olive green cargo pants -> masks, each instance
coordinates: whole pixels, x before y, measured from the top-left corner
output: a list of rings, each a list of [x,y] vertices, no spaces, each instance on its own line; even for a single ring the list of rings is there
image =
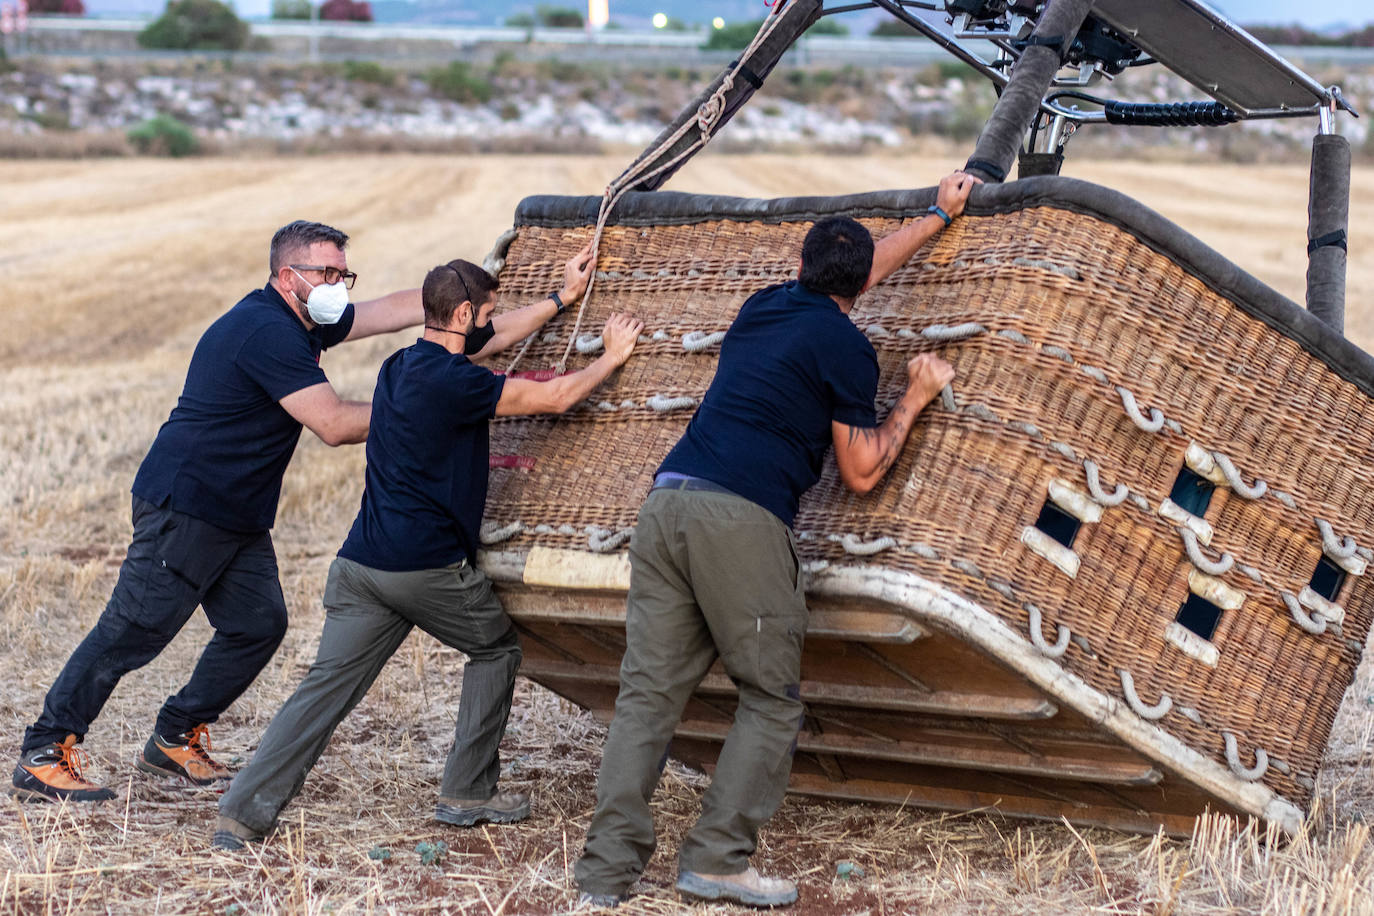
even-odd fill
[[[581,891],[596,894],[623,894],[643,871],[657,845],[649,803],[666,760],[668,744],[690,695],[718,656],[739,690],[739,703],[697,822],[683,842],[679,856],[680,869],[706,874],[736,874],[745,870],[757,844],[757,830],[776,811],[785,793],[803,709],[799,698],[800,662],[807,615],[793,533],[780,519],[756,504],[729,493],[669,488],[652,490],[641,511],[630,548],[632,574],[626,614],[627,647],[620,670],[620,688],[599,774],[597,806],[575,874]]]
[[[297,793],[340,722],[358,704],[412,628],[418,626],[444,644],[467,654],[453,746],[448,754],[440,788],[441,797],[476,799],[492,796],[500,773],[498,746],[504,734],[512,702],[514,681],[522,656],[515,627],[492,590],[489,578],[466,561],[442,568],[408,572],[383,572],[338,556],[331,565],[324,595],[326,617],[316,659],[301,684],[272,720],[250,764],[235,775],[219,806],[220,813],[264,834],[273,829],[279,813]]]

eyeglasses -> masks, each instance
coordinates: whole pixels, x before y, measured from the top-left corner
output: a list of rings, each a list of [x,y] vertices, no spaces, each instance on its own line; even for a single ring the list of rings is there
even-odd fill
[[[348,290],[352,290],[358,275],[352,271],[342,270],[332,266],[291,264],[290,267],[297,270],[319,271],[323,273],[325,283],[332,285],[342,280]]]

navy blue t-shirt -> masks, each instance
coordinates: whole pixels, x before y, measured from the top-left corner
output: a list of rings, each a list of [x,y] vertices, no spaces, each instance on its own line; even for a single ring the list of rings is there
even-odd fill
[[[390,356],[381,368],[373,397],[364,490],[360,511],[338,555],[371,568],[389,571],[407,571],[440,568],[464,559],[475,560],[488,486],[489,460],[488,421],[494,416],[505,379],[433,342],[422,339]]]
[[[685,433],[658,469],[707,479],[766,508],[791,526],[801,495],[818,481],[826,448],[832,443],[832,420],[860,428],[877,426],[874,404],[879,374],[876,354],[870,342],[830,297],[814,293],[795,281],[762,289],[745,302],[723,340],[717,373]]]
[[[344,340],[353,326],[354,310],[350,304],[337,324],[308,329],[271,285],[247,295],[206,330],[195,347],[179,402],[160,429],[135,478],[131,492],[139,498],[236,532],[268,531],[274,524],[283,476],[303,426],[277,403],[285,396],[328,380],[319,365],[321,351]]]

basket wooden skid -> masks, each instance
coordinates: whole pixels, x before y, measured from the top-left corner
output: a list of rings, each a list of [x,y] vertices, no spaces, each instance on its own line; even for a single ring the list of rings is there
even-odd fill
[[[1368,637],[1374,422],[1370,358],[1161,218],[1118,194],[1068,179],[1043,178],[980,190],[969,213],[858,304],[852,316],[880,354],[880,416],[901,391],[908,357],[937,351],[957,366],[952,398],[931,405],[891,474],[867,497],[845,491],[830,463],[796,519],[813,615],[801,677],[806,710],[792,783],[795,791],[957,809],[993,806],[1012,814],[1183,833],[1205,807],[1261,816],[1294,830],[1309,799],[1332,721]],[[607,718],[614,701],[628,573],[624,547],[657,464],[678,437],[714,374],[720,334],[751,291],[793,275],[801,239],[813,219],[835,211],[856,216],[880,236],[931,202],[930,191],[762,202],[663,194],[630,195],[602,239],[599,274],[568,368],[589,362],[605,315],[627,309],[646,320],[646,337],[633,360],[590,400],[562,418],[495,421],[485,564],[526,636],[524,674]],[[595,199],[538,198],[523,203],[500,276],[502,307],[531,300],[556,284],[561,263],[590,238]],[[708,769],[731,721],[730,681],[713,670],[689,706],[674,743],[674,754]],[[535,341],[515,371],[546,369],[563,355],[573,331],[571,313]],[[1184,467],[1216,488],[1201,519],[1176,513],[1168,497]],[[1221,615],[1209,640],[1176,620],[1189,594],[1208,599]],[[1070,550],[1035,529],[1047,502],[1080,522]],[[1329,603],[1304,590],[1323,557],[1345,580]]]

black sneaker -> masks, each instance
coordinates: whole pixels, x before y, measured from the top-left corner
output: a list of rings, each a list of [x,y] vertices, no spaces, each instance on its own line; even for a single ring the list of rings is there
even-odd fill
[[[498,792],[486,799],[459,799],[440,797],[434,816],[437,821],[458,826],[472,826],[484,822],[502,824],[518,822],[528,817],[530,809],[529,797],[526,793]]]
[[[110,800],[116,797],[114,792],[85,780],[81,773],[88,760],[86,753],[76,746],[76,735],[68,735],[63,742],[49,744],[22,755],[13,773],[11,794],[18,799],[29,801],[57,801],[98,802]]]

